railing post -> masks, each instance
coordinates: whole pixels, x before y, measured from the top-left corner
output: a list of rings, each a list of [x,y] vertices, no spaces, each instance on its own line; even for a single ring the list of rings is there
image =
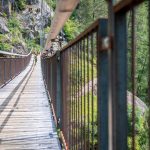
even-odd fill
[[[12,81],[12,59],[10,57],[10,78]]]
[[[114,28],[112,25],[112,27],[114,31],[114,44],[110,54],[110,73],[111,91],[110,96],[111,94],[110,109],[109,114],[113,114],[109,120],[109,124],[113,125],[112,126],[110,134],[112,139],[110,149],[115,150],[127,150],[127,37],[126,18],[126,13],[124,12],[120,12],[116,14],[115,13],[114,24]]]
[[[4,85],[6,82],[6,61],[5,63],[6,60],[4,58],[4,75],[3,80],[4,78]]]
[[[61,76],[61,56],[60,51],[57,51],[56,58],[57,56],[57,80],[56,78],[57,82],[57,86],[55,87],[57,87],[56,92],[56,103],[57,113],[56,111],[57,119],[57,123],[59,128],[61,128],[61,124],[62,120],[60,119],[62,119],[61,114],[62,116],[62,94],[61,83],[62,85]]]
[[[98,33],[98,43],[97,48],[98,46],[97,55],[97,72],[98,80],[97,85],[98,89],[97,93],[98,91],[98,136],[99,134],[98,140],[98,144],[99,150],[108,150],[108,50],[102,50],[102,40],[108,36],[107,31],[107,19],[100,19]]]

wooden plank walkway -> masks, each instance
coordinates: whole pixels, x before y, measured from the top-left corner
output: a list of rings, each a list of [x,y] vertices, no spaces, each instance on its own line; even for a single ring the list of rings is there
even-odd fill
[[[0,150],[50,150],[57,150],[61,149],[60,146],[54,123],[50,109],[49,104],[44,85],[42,77],[40,59],[38,57],[38,61],[35,67],[32,66],[33,58],[28,67],[23,72],[4,87],[0,91]]]

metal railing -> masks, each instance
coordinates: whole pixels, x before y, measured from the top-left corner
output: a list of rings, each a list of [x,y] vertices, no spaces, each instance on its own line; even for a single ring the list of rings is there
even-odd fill
[[[59,52],[56,53],[53,57],[47,58],[41,58],[42,62],[42,66],[43,76],[50,98],[55,120],[58,127],[60,127],[62,139],[66,149],[76,149],[78,150],[83,149],[87,150],[94,149],[109,150],[107,149],[119,150],[134,149],[143,148],[139,146],[141,141],[137,139],[139,133],[146,137],[144,148],[148,148],[148,141],[150,136],[148,132],[144,133],[137,128],[137,119],[140,120],[139,118],[141,114],[137,113],[137,96],[141,98],[144,101],[140,96],[140,86],[145,80],[150,82],[150,76],[147,72],[147,76],[140,78],[140,82],[135,80],[138,75],[136,75],[136,47],[140,49],[136,43],[137,24],[135,24],[135,10],[137,6],[141,7],[143,3],[143,0],[123,0],[115,4],[112,3],[112,1],[108,1],[109,15],[109,19],[99,19],[88,28]],[[146,29],[147,37],[147,42],[145,50],[147,52],[145,56],[147,61],[146,67],[148,72],[150,65],[150,13],[150,2],[147,2],[147,25]],[[145,98],[147,99],[144,112],[145,114],[150,105],[150,93],[149,95],[150,84],[146,84]],[[142,125],[142,129],[146,126],[147,131],[150,131],[148,127],[149,122],[147,118]],[[129,22],[130,26],[126,27]],[[139,87],[136,89],[137,83]],[[141,64],[143,69],[144,64]]]
[[[0,55],[3,55],[3,57],[0,57],[0,87],[2,87],[15,77],[20,73],[26,68],[30,61],[31,56],[31,52],[27,55],[23,55],[15,54],[7,52],[0,51]]]
[[[110,134],[112,135],[109,140],[111,149],[120,149],[124,150],[126,149],[130,149],[134,150],[139,149],[149,149],[150,147],[149,141],[150,137],[149,130],[150,132],[150,127],[148,119],[150,114],[148,109],[150,108],[150,98],[149,94],[150,84],[150,77],[148,71],[150,68],[150,60],[149,62],[150,54],[150,1],[138,0],[131,0],[127,1],[125,0],[121,0],[115,4],[113,4],[109,0],[109,35],[113,35],[113,42],[112,51],[110,51],[110,60],[109,58],[110,66],[109,64],[111,91],[110,89],[111,98],[110,102],[112,107],[108,108],[112,118],[109,122],[111,125],[109,129]],[[142,106],[137,104],[142,102],[144,102],[143,104],[145,109],[142,112]],[[141,143],[140,135],[145,142]],[[143,122],[144,123],[138,123]]]
[[[104,45],[102,45],[102,41],[107,35],[107,19],[100,19],[94,23],[85,31],[80,35],[73,41],[71,42],[64,48],[54,56],[50,58],[42,58],[42,64],[43,74],[51,99],[52,107],[54,111],[56,123],[60,127],[65,144],[66,148],[71,149],[97,149],[98,145],[97,140],[100,133],[97,128],[99,123],[102,122],[107,124],[107,119],[104,118],[100,103],[98,103],[98,99],[105,95],[97,94],[100,90],[98,84],[104,84],[100,82],[102,78],[105,80],[109,77],[102,74],[106,73],[107,74],[107,70],[101,68],[105,68],[107,64],[102,65],[105,55],[104,49]],[[103,110],[105,110],[105,106],[103,104]],[[102,69],[102,72],[97,71]],[[96,115],[101,114],[101,117]],[[105,93],[105,86],[103,90]],[[107,126],[104,125],[106,130]],[[100,76],[104,77],[98,78]],[[108,98],[106,96],[104,99]],[[100,125],[103,126],[103,124]]]

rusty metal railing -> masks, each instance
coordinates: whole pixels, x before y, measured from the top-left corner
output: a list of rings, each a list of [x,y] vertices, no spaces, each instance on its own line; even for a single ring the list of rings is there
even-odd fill
[[[0,56],[1,54],[0,61],[0,87],[2,87],[15,77],[20,73],[26,68],[30,61],[31,55],[31,53],[30,53],[27,55],[22,55],[10,53],[8,52],[0,51]]]
[[[110,149],[115,150],[125,150],[130,149],[134,150],[139,149],[149,149],[150,125],[149,111],[150,105],[150,83],[150,76],[148,70],[150,70],[150,5],[150,1],[144,2],[141,0],[123,0],[113,4],[113,0],[108,1],[109,15],[108,19],[101,19],[92,24],[89,28],[82,33],[59,52],[58,52],[52,57],[46,58],[42,58],[42,66],[43,76],[50,98],[55,120],[58,128],[61,130],[61,136],[66,149],[72,150],[76,149],[78,150],[83,149],[88,150],[95,149],[106,150]],[[147,24],[145,29],[139,27],[135,17],[138,7],[143,7],[145,4],[147,9],[144,14]],[[141,36],[147,35],[145,39],[146,44],[137,38],[136,33],[140,28]],[[146,76],[140,76],[135,72],[138,69],[137,64],[141,67],[141,72],[147,71]],[[139,63],[136,52],[142,50],[142,55],[137,55],[141,58],[144,54],[144,61],[140,62]],[[145,108],[142,113],[138,111],[138,102]],[[142,124],[138,124],[143,114],[143,119],[147,113],[146,120],[141,120]],[[144,91],[143,93],[141,86],[144,82]],[[139,46],[145,45],[144,50]],[[137,127],[139,126],[143,129],[141,130]],[[137,44],[137,39],[140,44]],[[145,128],[147,132],[145,134]]]
[[[103,73],[108,71],[101,72],[97,72],[102,66],[103,60],[100,63],[99,60],[106,56],[102,45],[102,41],[107,35],[107,19],[100,19],[91,25],[88,29],[78,36],[75,40],[71,42],[64,48],[59,52],[56,53],[53,57],[49,58],[43,58],[42,61],[43,76],[45,80],[46,85],[51,98],[52,107],[54,112],[55,119],[58,126],[62,130],[61,134],[63,138],[65,145],[67,149],[98,149],[98,135],[101,133],[98,133],[98,127],[99,121],[106,122],[107,122],[103,115],[102,109],[100,108],[101,106],[98,102],[101,96],[107,99],[107,94],[106,96],[97,94],[100,89],[99,88],[98,84],[104,84],[100,82],[99,74],[104,78],[108,78],[108,76],[103,76]],[[97,115],[101,113],[101,118]],[[105,107],[103,104],[103,110]],[[98,117],[100,118],[98,122]],[[105,91],[105,87],[103,90]],[[107,134],[107,130],[105,133]]]

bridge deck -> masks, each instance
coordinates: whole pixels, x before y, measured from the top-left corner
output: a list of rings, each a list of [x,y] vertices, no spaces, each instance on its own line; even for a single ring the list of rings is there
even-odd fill
[[[23,72],[4,87],[0,91],[0,150],[23,150],[27,149],[29,150],[38,149],[40,150],[45,149],[49,149],[53,150],[60,149],[58,138],[49,106],[48,99],[45,90],[44,84],[42,78],[40,59],[38,58],[37,64],[34,68],[31,64]]]

